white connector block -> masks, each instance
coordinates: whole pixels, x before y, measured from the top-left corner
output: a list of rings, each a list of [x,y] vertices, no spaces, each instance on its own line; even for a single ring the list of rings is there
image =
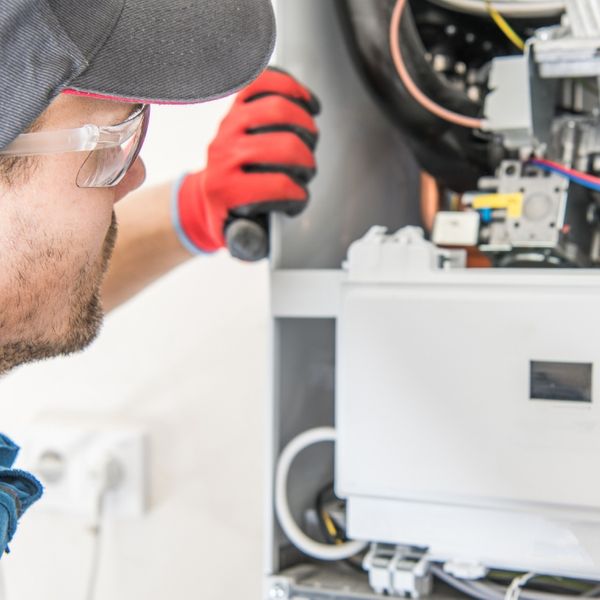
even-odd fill
[[[140,429],[100,428],[84,425],[58,424],[31,425],[18,433],[11,432],[22,450],[15,466],[38,476],[45,488],[44,494],[37,506],[37,510],[46,510],[87,517],[93,520],[97,514],[100,491],[105,487],[103,513],[112,517],[137,517],[144,514],[147,504],[147,483],[146,436]]]

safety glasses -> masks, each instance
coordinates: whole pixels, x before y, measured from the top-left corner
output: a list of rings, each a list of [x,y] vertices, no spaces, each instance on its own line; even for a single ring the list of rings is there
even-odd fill
[[[121,124],[110,126],[85,125],[79,128],[54,131],[44,131],[21,134],[6,147],[0,151],[0,155],[23,156],[31,156],[72,152],[90,152],[78,173],[76,183],[79,188],[114,187],[121,181],[138,156],[146,134],[149,120],[150,106],[144,105]]]

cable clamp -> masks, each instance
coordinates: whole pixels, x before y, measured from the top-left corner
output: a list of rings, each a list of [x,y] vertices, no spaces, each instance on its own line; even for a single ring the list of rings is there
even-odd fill
[[[369,573],[369,584],[377,594],[386,594],[390,596],[410,597],[415,599],[430,595],[432,590],[432,575],[427,552],[421,549],[405,546],[398,546],[387,544],[373,543],[363,561],[363,568]]]

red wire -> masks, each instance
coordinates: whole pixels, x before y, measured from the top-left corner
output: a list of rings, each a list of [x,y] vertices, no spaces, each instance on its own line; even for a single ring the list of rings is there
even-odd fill
[[[600,186],[600,178],[578,170],[568,168],[561,164],[556,162],[545,159],[539,159],[535,158],[532,162],[544,165],[558,170],[566,174],[571,175],[589,182]]]

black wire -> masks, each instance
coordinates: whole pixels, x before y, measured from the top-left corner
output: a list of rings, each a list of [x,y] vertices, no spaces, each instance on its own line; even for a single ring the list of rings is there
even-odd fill
[[[551,582],[540,581],[535,579],[527,583],[528,589],[543,592],[555,594],[573,595],[574,597],[581,596],[582,590],[569,585],[569,580],[557,577]],[[510,572],[505,574],[499,573],[492,573],[487,575],[486,580],[501,585],[509,585],[517,575]],[[593,589],[593,585],[590,581],[590,589]]]
[[[326,525],[323,515],[325,500],[327,496],[332,494],[333,490],[333,484],[331,483],[326,486],[317,494],[315,508],[320,531],[324,541],[330,544],[334,544],[336,542],[336,538],[332,537]]]
[[[344,528],[333,520],[336,530],[336,535],[332,536],[328,529],[323,515],[325,511],[324,507],[327,500],[338,500],[334,493],[334,488],[333,483],[330,483],[317,494],[315,506],[319,528],[324,540],[328,543],[332,545],[338,542],[348,542]],[[342,562],[354,570],[362,574],[366,573],[362,567],[362,560],[356,561],[356,559],[350,558]]]
[[[575,597],[581,596],[581,591],[575,591],[571,588],[568,588],[557,585],[546,584],[542,583],[528,582],[527,587],[528,590],[560,595],[571,595]],[[497,579],[495,583],[500,583]],[[493,581],[492,578],[488,580]]]

